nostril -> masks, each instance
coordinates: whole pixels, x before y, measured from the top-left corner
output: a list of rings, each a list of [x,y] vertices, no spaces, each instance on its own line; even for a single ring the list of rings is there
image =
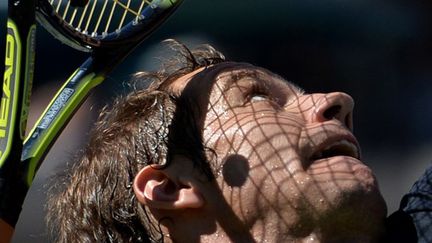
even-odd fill
[[[330,120],[334,118],[341,112],[342,106],[340,105],[335,105],[325,110],[325,112],[323,114],[324,118],[328,120]]]

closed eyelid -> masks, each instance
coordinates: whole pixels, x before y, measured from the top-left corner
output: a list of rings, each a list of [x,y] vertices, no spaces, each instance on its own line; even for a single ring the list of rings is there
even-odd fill
[[[224,97],[228,99],[227,103],[239,105],[244,102],[238,99],[248,99],[254,92],[268,96],[280,106],[284,106],[287,102],[304,93],[303,89],[275,74],[265,70],[257,69],[249,70],[237,70],[221,73],[215,80],[216,86],[219,86],[219,97]]]
[[[276,98],[272,93],[271,87],[265,82],[260,82],[257,80],[256,80],[252,82],[250,86],[245,93],[246,98],[250,99],[251,98],[254,96],[258,95],[267,96],[272,100],[275,98]]]

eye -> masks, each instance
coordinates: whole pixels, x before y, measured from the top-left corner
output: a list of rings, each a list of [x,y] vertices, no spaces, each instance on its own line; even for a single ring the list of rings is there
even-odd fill
[[[267,95],[261,94],[254,94],[256,95],[252,95],[250,99],[251,102],[257,102],[269,100],[269,97]]]
[[[272,100],[272,99],[269,94],[268,88],[263,85],[259,83],[254,83],[251,88],[248,95],[247,94],[248,98],[247,100],[250,102],[255,102],[268,101]]]

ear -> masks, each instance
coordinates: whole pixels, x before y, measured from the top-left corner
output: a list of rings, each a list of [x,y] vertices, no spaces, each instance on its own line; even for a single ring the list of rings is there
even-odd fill
[[[148,165],[139,171],[134,180],[133,187],[134,192],[139,202],[151,208],[172,210],[190,208],[200,208],[205,204],[202,196],[197,187],[191,183],[186,181],[174,181],[164,170]]]

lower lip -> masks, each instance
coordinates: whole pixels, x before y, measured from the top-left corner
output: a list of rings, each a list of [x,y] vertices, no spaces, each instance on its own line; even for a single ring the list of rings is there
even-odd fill
[[[338,172],[345,173],[347,172],[352,173],[356,173],[365,174],[366,172],[370,173],[370,169],[362,162],[358,159],[353,157],[347,156],[335,156],[326,158],[310,161],[310,166],[306,169],[309,171],[327,171],[331,170],[335,173],[340,173]]]
[[[330,158],[320,159],[315,161],[311,161],[312,163],[308,169],[307,168],[307,173],[312,176],[317,180],[322,181],[336,180],[356,181],[360,182],[366,189],[373,190],[378,188],[378,184],[374,175],[371,169],[358,159],[352,157],[346,156],[335,156]]]

